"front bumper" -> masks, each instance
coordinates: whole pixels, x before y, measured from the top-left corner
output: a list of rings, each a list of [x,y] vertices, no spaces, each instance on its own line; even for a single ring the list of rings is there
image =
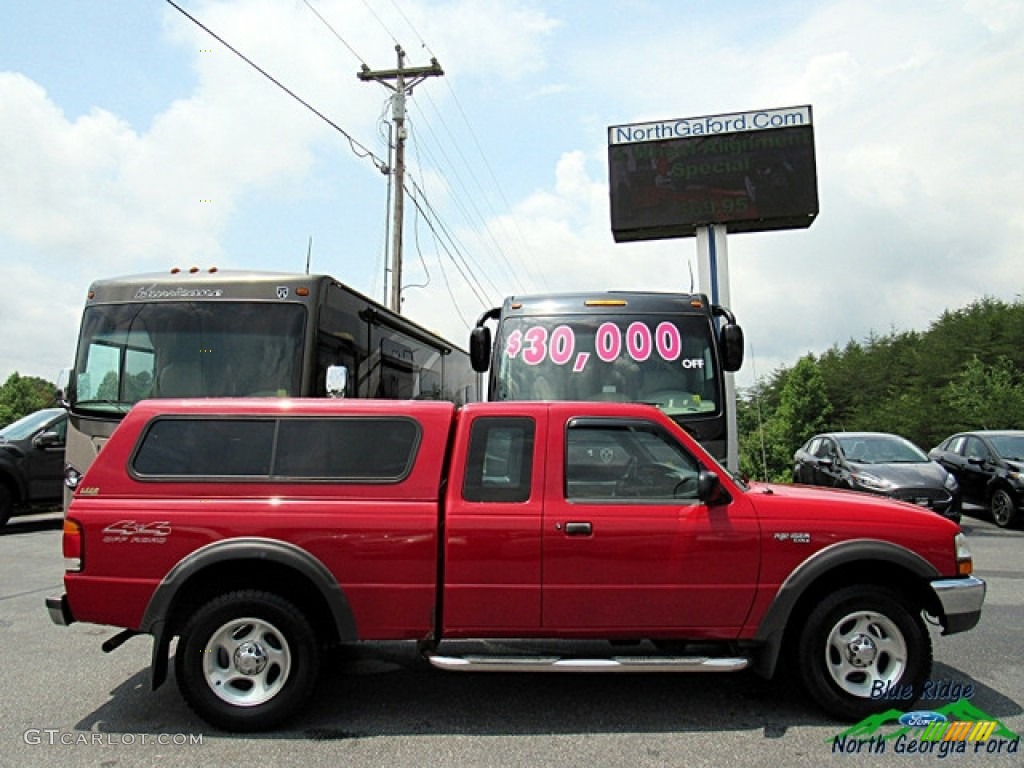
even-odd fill
[[[76,621],[71,610],[66,593],[58,595],[50,596],[45,599],[45,604],[52,622],[61,626],[68,626]]]
[[[944,635],[953,634],[969,630],[975,626],[979,621],[986,591],[986,584],[983,580],[973,576],[965,578],[936,580],[931,582],[931,586],[942,608]]]

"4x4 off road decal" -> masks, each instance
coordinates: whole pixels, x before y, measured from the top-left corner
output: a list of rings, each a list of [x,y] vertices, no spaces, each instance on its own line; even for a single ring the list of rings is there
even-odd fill
[[[132,520],[122,520],[104,527],[103,532],[103,543],[161,544],[165,543],[172,532],[172,527],[169,521],[139,522]]]

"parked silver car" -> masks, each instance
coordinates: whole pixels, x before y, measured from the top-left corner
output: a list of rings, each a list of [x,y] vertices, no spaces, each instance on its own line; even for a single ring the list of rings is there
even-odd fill
[[[927,507],[952,520],[960,521],[961,501],[957,479],[910,441],[895,434],[876,432],[834,432],[815,435],[794,453],[794,483],[849,489],[883,495]]]

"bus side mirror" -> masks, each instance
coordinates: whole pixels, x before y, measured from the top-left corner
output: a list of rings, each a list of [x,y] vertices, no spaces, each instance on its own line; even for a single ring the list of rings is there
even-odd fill
[[[489,327],[478,325],[471,330],[469,345],[471,364],[474,370],[479,373],[487,371],[490,361],[492,343],[491,336],[491,332]]]
[[[329,398],[343,398],[347,395],[348,379],[349,372],[347,367],[338,365],[332,365],[327,368],[325,384],[326,393]]]
[[[56,384],[55,400],[58,405],[65,408],[69,408],[69,400],[72,375],[73,368],[62,368],[59,372]]]
[[[739,370],[742,365],[744,354],[744,335],[741,327],[733,323],[727,323],[720,329],[720,340],[721,362],[724,371],[733,372]]]

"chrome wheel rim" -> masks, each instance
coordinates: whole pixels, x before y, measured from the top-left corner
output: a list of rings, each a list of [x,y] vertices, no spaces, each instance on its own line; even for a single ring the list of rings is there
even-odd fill
[[[1012,503],[1008,496],[1005,492],[999,491],[993,497],[991,506],[993,518],[997,525],[1004,527],[1008,524],[1012,514]]]
[[[275,697],[285,687],[292,665],[292,655],[285,636],[271,623],[263,619],[246,617],[232,620],[224,624],[213,633],[203,653],[203,673],[207,684],[217,697],[228,704],[245,707],[260,705]]]
[[[907,643],[902,632],[892,620],[878,612],[863,610],[850,613],[835,623],[828,636],[825,650],[826,666],[832,679],[838,687],[847,693],[862,698],[870,698],[873,691],[882,691],[888,685],[897,684],[907,667],[908,661]]]

